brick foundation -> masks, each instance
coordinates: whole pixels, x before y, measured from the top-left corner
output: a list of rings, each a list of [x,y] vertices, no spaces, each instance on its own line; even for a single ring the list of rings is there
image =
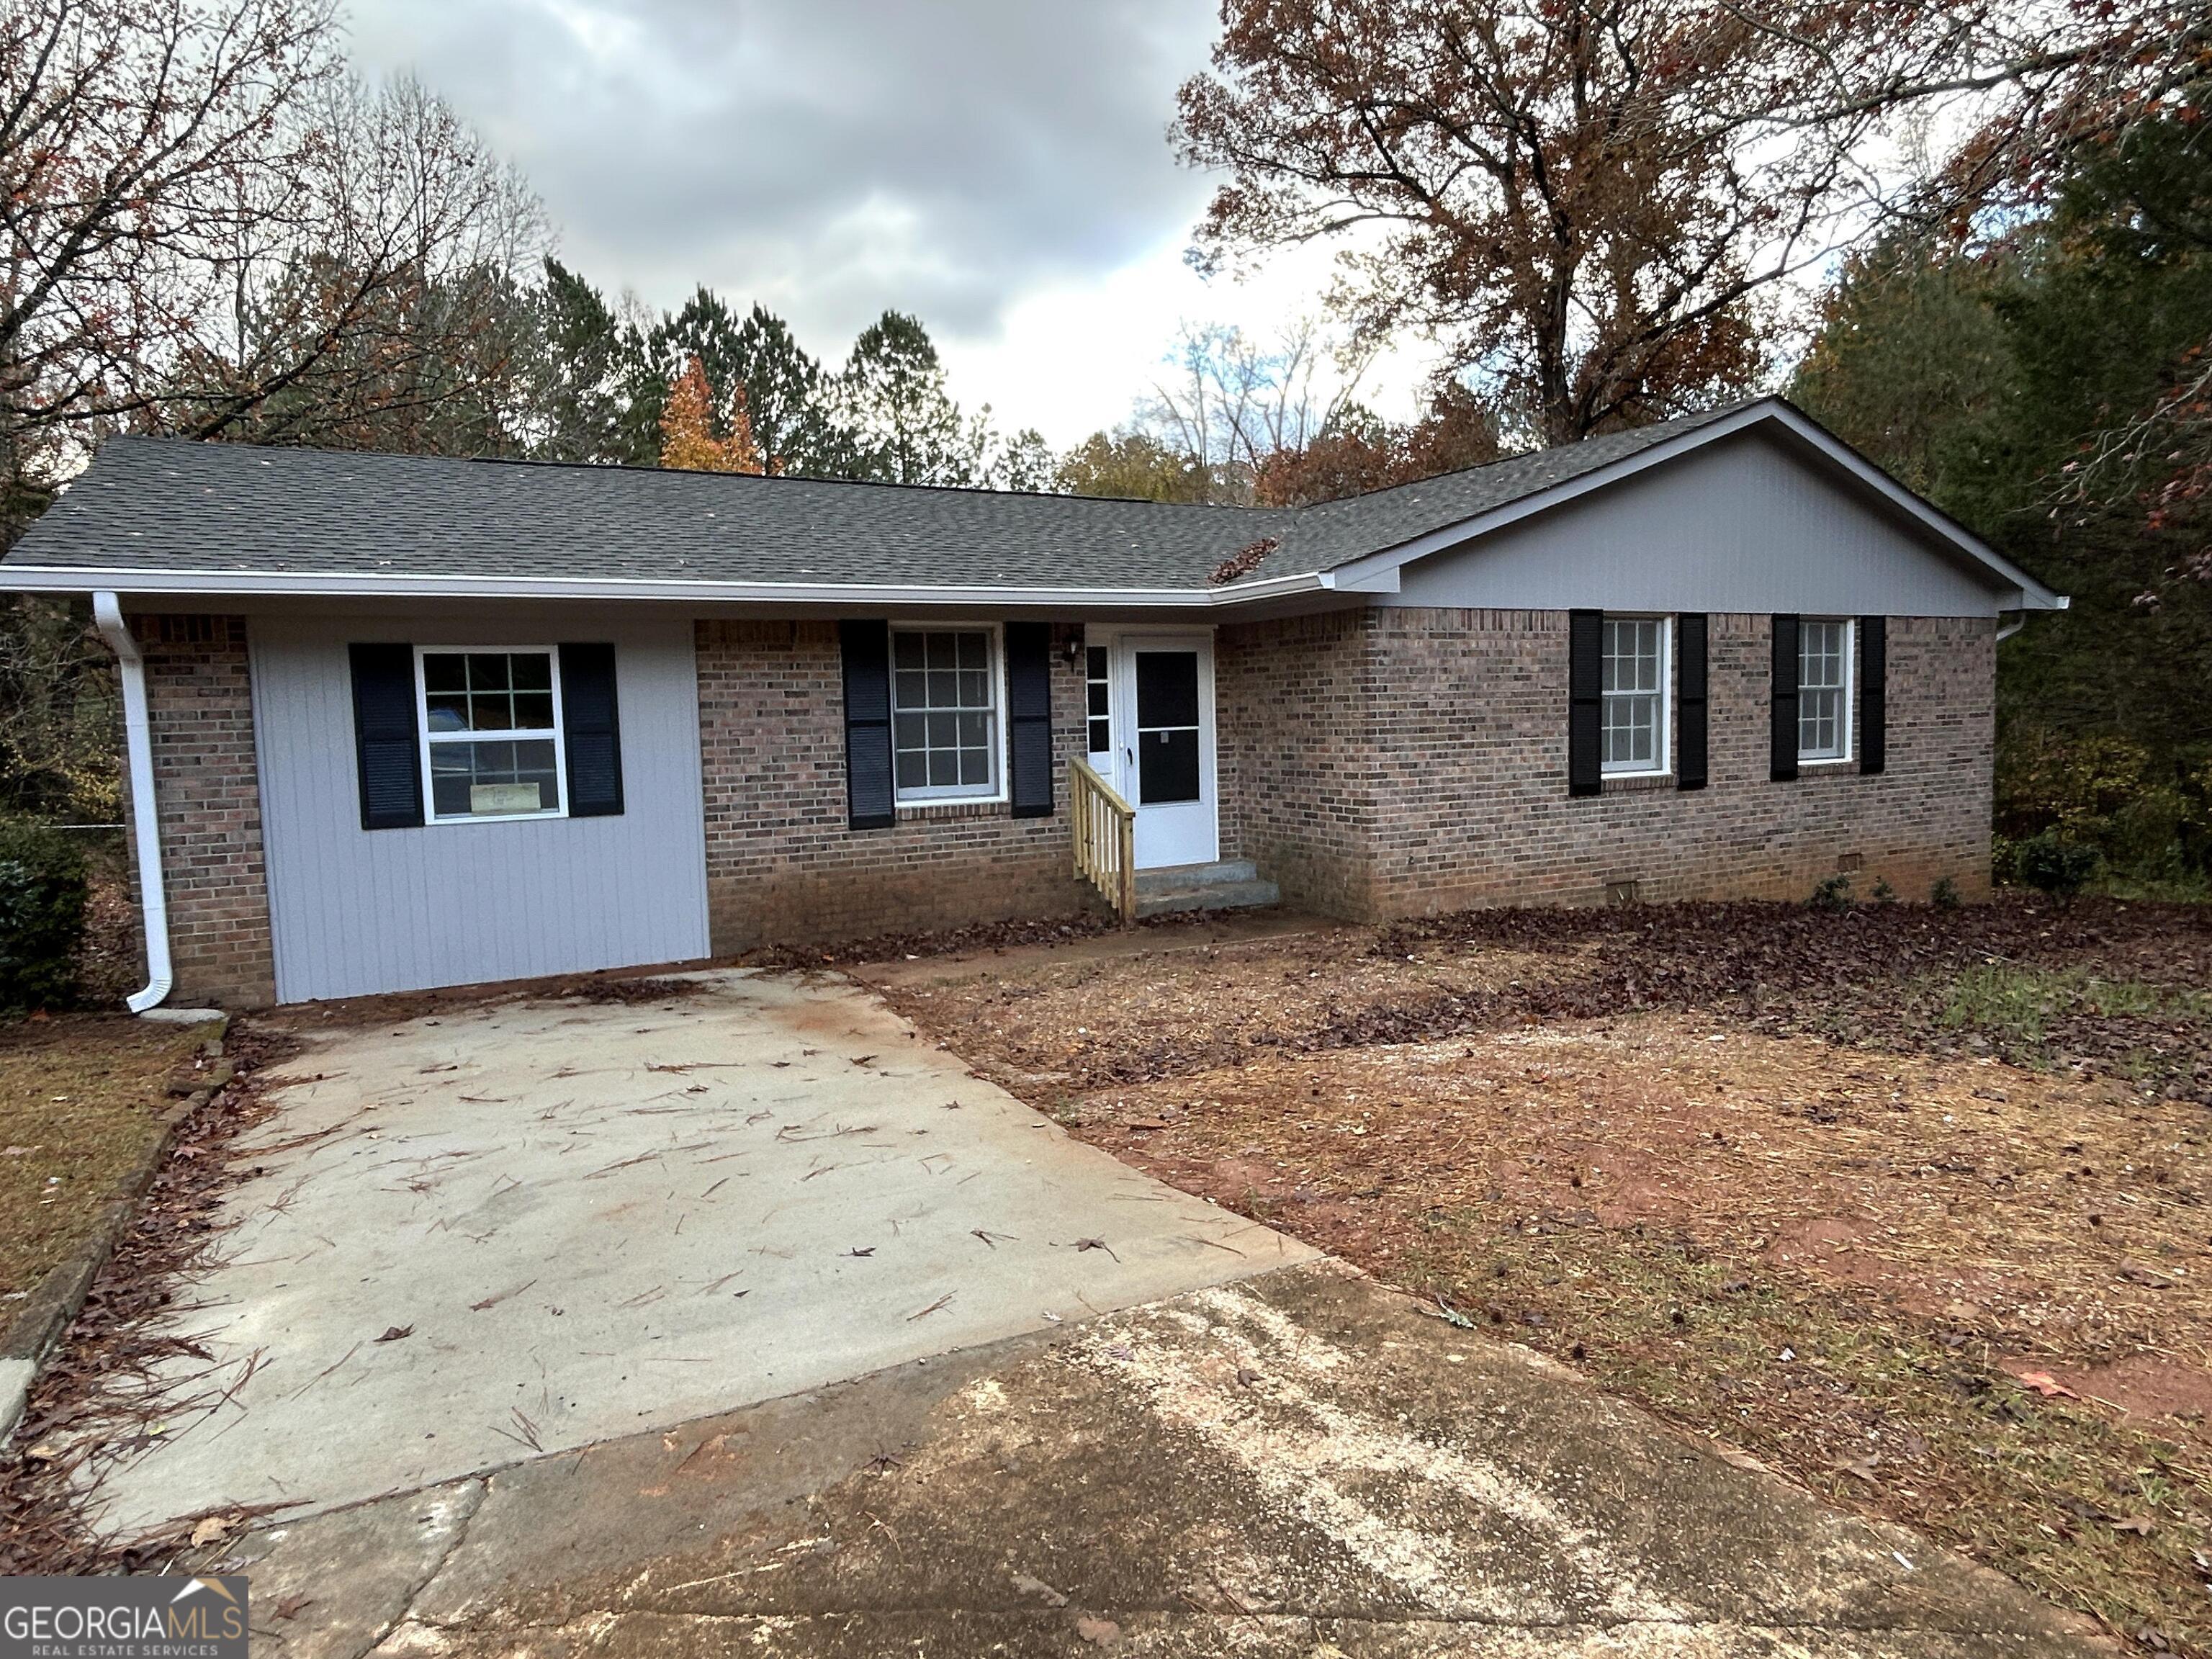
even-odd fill
[[[275,986],[245,617],[222,616],[165,616],[132,619],[144,659],[151,742],[175,985],[170,1000],[179,1006],[260,1006],[274,1001]]]
[[[1051,660],[1055,816],[1014,820],[1005,805],[908,808],[890,829],[855,832],[848,827],[842,665],[834,622],[701,622],[696,632],[710,929],[714,953],[726,956],[765,943],[806,943],[1012,918],[1073,914],[1085,906],[1088,890],[1073,878],[1067,817],[1066,759],[1082,752],[1085,681],[1081,665],[1069,665],[1061,647],[1070,632],[1056,629]]]
[[[1237,754],[1234,819],[1238,846],[1283,883],[1287,899],[1332,914],[1379,918],[1504,902],[1597,902],[1627,889],[1646,900],[1733,896],[1803,897],[1821,878],[1850,867],[1861,897],[1884,878],[1903,896],[1923,897],[1943,878],[1969,897],[1987,890],[1994,707],[1994,622],[1893,617],[1888,623],[1888,754],[1884,775],[1861,777],[1853,766],[1812,768],[1790,784],[1767,779],[1769,617],[1718,614],[1710,623],[1710,787],[1691,793],[1644,782],[1612,784],[1595,799],[1566,796],[1567,615],[1562,611],[1479,611],[1407,608],[1231,626],[1220,636],[1222,747]]]

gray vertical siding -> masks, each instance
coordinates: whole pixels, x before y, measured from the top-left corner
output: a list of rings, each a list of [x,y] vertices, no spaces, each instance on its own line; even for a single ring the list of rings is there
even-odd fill
[[[708,954],[696,675],[692,623],[686,617],[617,620],[605,611],[592,615],[513,611],[495,621],[433,622],[420,617],[252,618],[249,643],[277,995],[294,1001],[702,957]],[[615,641],[626,802],[620,817],[437,825],[368,832],[361,829],[347,647],[353,641],[501,645],[546,644],[580,639]]]
[[[1936,550],[1926,531],[1908,529],[1893,511],[1762,435],[1748,434],[1726,441],[1486,537],[1471,546],[1434,555],[1404,568],[1400,593],[1377,598],[1382,606],[1513,610],[1602,610],[1987,617],[1996,612],[1996,590]]]

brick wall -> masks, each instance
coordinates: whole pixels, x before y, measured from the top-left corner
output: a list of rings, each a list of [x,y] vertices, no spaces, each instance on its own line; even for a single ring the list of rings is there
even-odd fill
[[[1221,627],[1216,637],[1215,671],[1223,855],[1253,859],[1292,907],[1344,916],[1364,915],[1370,906],[1372,869],[1367,842],[1376,821],[1378,759],[1367,738],[1377,664],[1364,611],[1348,611]]]
[[[1052,653],[1055,815],[1017,821],[1006,805],[907,808],[892,829],[854,832],[848,828],[842,665],[835,623],[712,621],[696,626],[710,930],[715,954],[731,954],[763,943],[811,942],[1014,917],[1073,913],[1085,906],[1087,890],[1073,878],[1066,777],[1066,757],[1083,752],[1084,669],[1064,659],[1065,630],[1055,629]]]
[[[1987,619],[1890,618],[1887,769],[1863,777],[1853,765],[1808,769],[1791,784],[1767,779],[1770,620],[1764,616],[1713,616],[1709,640],[1710,787],[1685,793],[1665,781],[1613,781],[1595,799],[1566,796],[1567,615],[1562,611],[1483,611],[1407,608],[1233,626],[1221,633],[1223,748],[1237,755],[1230,817],[1239,848],[1285,884],[1285,898],[1334,915],[1384,916],[1506,902],[1596,902],[1626,882],[1644,900],[1731,896],[1803,897],[1821,878],[1850,866],[1860,896],[1884,878],[1903,896],[1922,897],[1947,876],[1968,896],[1987,889],[1994,692],[1994,623]]]
[[[179,1006],[260,1006],[274,1001],[275,991],[245,617],[222,615],[134,617],[132,625],[145,660],[149,722],[175,984],[171,1000]]]

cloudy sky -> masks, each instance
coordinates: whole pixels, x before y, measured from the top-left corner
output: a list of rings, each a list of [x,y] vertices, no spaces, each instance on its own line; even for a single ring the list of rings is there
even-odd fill
[[[738,303],[758,300],[783,315],[818,356],[839,360],[858,329],[888,306],[921,314],[939,343],[963,401],[993,404],[1003,428],[1034,424],[1060,447],[1122,418],[1153,378],[1180,320],[1235,322],[1264,337],[1316,305],[1327,261],[1279,262],[1251,283],[1201,283],[1182,258],[1210,181],[1176,163],[1165,137],[1177,83],[1204,64],[1216,22],[1215,0],[349,0],[354,56],[369,72],[414,71],[523,166],[558,224],[563,256],[610,292],[629,287],[653,306],[672,306],[702,281]],[[1395,413],[1415,370],[1401,362],[1373,376],[1371,401]]]

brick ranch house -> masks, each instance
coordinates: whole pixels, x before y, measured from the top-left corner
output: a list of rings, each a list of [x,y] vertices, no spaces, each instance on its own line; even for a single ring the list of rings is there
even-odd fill
[[[87,595],[123,665],[134,823],[151,981],[135,1000],[258,1005],[730,955],[749,948],[1115,905],[1268,899],[1360,920],[1493,903],[1802,894],[1838,869],[1919,897],[1946,878],[1970,896],[1987,884],[1996,641],[2023,613],[2066,604],[1786,404],[1768,398],[1320,507],[1276,510],[116,439],[0,564],[0,589]]]

